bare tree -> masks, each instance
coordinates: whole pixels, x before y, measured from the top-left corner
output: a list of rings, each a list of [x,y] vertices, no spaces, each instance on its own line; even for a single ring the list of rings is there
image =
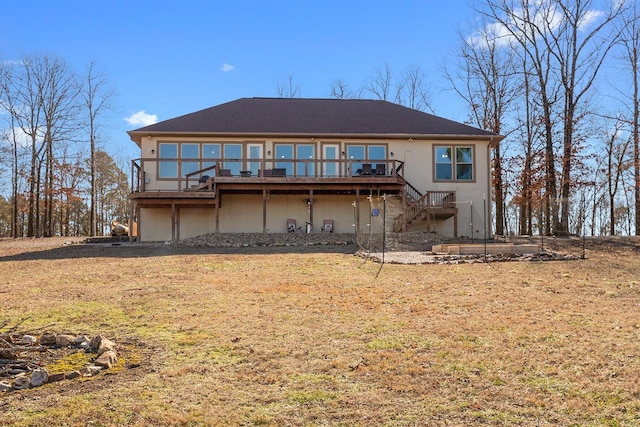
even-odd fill
[[[377,99],[393,102],[411,108],[423,111],[433,111],[430,99],[428,85],[426,81],[425,74],[419,66],[415,65],[408,67],[397,79],[395,74],[388,63],[383,66],[385,67],[377,68],[371,76],[364,81],[361,91],[372,95]]]
[[[43,124],[44,128],[45,156],[44,161],[45,165],[44,204],[43,232],[45,236],[52,236],[54,232],[54,222],[53,215],[54,203],[55,145],[64,142],[68,144],[74,137],[73,133],[78,130],[78,114],[79,110],[78,97],[80,88],[75,75],[66,62],[60,58],[44,56],[40,60],[42,68],[38,77],[42,82]]]
[[[640,121],[640,12],[637,2],[632,2],[632,5],[625,11],[623,18],[619,24],[620,44],[622,48],[623,56],[622,60],[628,68],[631,81],[631,92],[629,92],[626,80],[624,90],[620,90],[619,92],[623,98],[623,103],[627,108],[631,116],[629,120],[626,120],[631,129],[631,133],[633,150],[633,165],[635,209],[635,234],[640,236],[640,137],[639,133]]]
[[[579,114],[580,105],[586,102],[586,95],[590,90],[607,55],[617,38],[614,32],[609,30],[615,19],[620,15],[624,2],[612,2],[605,11],[599,10],[595,0],[487,0],[487,10],[480,12],[496,23],[500,31],[520,45],[527,57],[535,75],[544,115],[546,146],[546,197],[547,215],[553,224],[554,233],[568,234],[569,202],[571,194],[573,157],[575,148],[576,127],[581,118]],[[553,119],[555,100],[561,100],[562,134],[560,193],[558,198],[556,179]],[[554,96],[558,87],[560,98]]]
[[[485,24],[471,36],[460,35],[461,45],[456,54],[458,59],[457,72],[454,76],[445,69],[445,74],[457,93],[468,105],[472,122],[478,127],[499,134],[508,133],[504,126],[506,116],[521,93],[521,85],[516,71],[517,63],[514,51],[510,46],[504,44],[497,35],[487,32],[488,25]],[[501,147],[498,145],[493,148],[493,160],[492,182],[496,209],[496,234],[504,235],[504,196]]]
[[[418,65],[413,65],[405,70],[399,87],[397,101],[400,104],[416,110],[434,112],[430,100],[430,94],[424,71]]]
[[[66,63],[58,58],[47,56],[25,56],[20,62],[13,65],[3,86],[5,91],[4,102],[11,116],[11,127],[14,134],[14,145],[18,142],[17,131],[23,134],[29,141],[29,154],[27,236],[36,237],[53,234],[52,216],[53,212],[53,164],[55,143],[62,141],[69,141],[76,125],[75,121],[77,109],[76,97],[78,90],[74,75]],[[44,219],[40,215],[42,193],[44,196]],[[17,149],[14,159],[17,167]],[[44,165],[44,183],[42,177]]]
[[[392,88],[392,80],[393,74],[389,65],[385,63],[384,68],[377,68],[371,77],[366,80],[364,84],[364,90],[374,95],[377,99],[382,100],[389,101]]]
[[[618,194],[620,182],[624,171],[628,166],[626,159],[628,152],[628,148],[631,141],[627,139],[620,140],[622,121],[617,120],[614,129],[607,137],[605,143],[606,160],[607,164],[606,170],[607,184],[607,192],[609,200],[609,223],[610,227],[609,232],[610,235],[615,235],[616,218],[616,197]]]
[[[86,124],[90,145],[90,206],[89,231],[90,235],[98,235],[96,212],[96,153],[100,127],[100,117],[107,111],[111,109],[111,102],[114,96],[113,90],[108,83],[104,75],[97,71],[95,63],[91,61],[85,77],[85,82],[81,94],[83,102],[83,106],[87,115],[87,120]]]
[[[330,92],[329,94],[331,98],[340,99],[352,99],[357,97],[354,94],[349,88],[348,84],[344,81],[340,79],[332,81],[330,88]]]
[[[0,107],[7,112],[9,130],[3,135],[11,147],[11,154],[10,158],[11,170],[11,230],[10,235],[13,237],[18,237],[18,156],[18,142],[16,133],[13,95],[10,90],[11,80],[11,68],[4,63],[0,63]]]
[[[288,78],[287,82],[282,84],[278,83],[277,90],[279,97],[284,98],[295,98],[300,96],[300,87],[296,82],[295,84],[293,73]]]

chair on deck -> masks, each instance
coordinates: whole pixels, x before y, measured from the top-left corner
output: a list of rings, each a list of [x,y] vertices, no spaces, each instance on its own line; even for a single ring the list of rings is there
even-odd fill
[[[377,175],[382,176],[386,175],[386,165],[383,163],[379,163],[375,165],[374,175]]]
[[[325,219],[323,223],[322,229],[322,233],[333,233],[334,231],[334,227],[333,220],[331,219]]]
[[[231,171],[230,169],[219,169],[219,173],[218,176],[228,176],[228,177],[232,176]]]
[[[363,162],[362,167],[360,174],[361,175],[366,176],[364,175],[368,176],[372,175],[372,165],[369,163],[364,163]]]

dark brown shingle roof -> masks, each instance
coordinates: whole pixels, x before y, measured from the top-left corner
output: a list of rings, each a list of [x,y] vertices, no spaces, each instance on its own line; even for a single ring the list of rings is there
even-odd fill
[[[242,98],[233,101],[131,131],[131,137],[148,133],[169,133],[279,135],[405,135],[419,136],[424,135],[469,136],[492,137],[496,134],[385,101],[354,99],[347,100],[335,99],[271,98]]]

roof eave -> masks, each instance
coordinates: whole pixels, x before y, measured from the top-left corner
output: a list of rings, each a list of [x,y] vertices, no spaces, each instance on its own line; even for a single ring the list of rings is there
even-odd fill
[[[394,139],[399,140],[403,139],[410,140],[416,139],[445,140],[457,140],[461,139],[484,140],[489,140],[491,146],[494,147],[505,137],[498,135],[435,134],[387,133],[389,134],[373,133],[295,133],[273,132],[248,133],[232,132],[176,132],[154,131],[128,131],[131,140],[139,146],[141,145],[141,141],[144,136],[153,137],[163,136],[166,137],[231,137],[254,138],[337,138],[360,139],[364,138],[371,139]]]

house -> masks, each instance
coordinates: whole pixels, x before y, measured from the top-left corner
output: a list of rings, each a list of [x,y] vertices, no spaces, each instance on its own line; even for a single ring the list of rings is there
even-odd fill
[[[385,101],[356,99],[243,98],[127,132],[141,150],[141,157],[132,162],[131,214],[138,222],[139,241],[176,240],[213,232],[228,233],[252,232],[283,233],[290,231],[314,233],[332,231],[340,233],[422,230],[449,236],[490,237],[490,149],[500,142],[501,136]]]

